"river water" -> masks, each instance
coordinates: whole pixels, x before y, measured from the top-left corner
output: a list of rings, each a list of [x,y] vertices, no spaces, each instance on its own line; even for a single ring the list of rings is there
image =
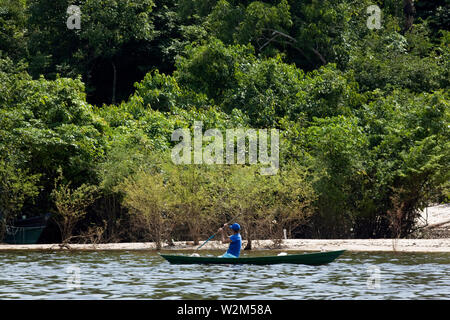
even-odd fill
[[[361,253],[347,252],[332,263],[320,266],[294,265],[285,264],[265,266],[251,265],[171,265],[153,251],[41,252],[0,252],[0,299],[450,299],[450,253]],[[276,255],[280,251],[257,251],[246,254],[257,255]],[[202,251],[202,255],[220,253]]]

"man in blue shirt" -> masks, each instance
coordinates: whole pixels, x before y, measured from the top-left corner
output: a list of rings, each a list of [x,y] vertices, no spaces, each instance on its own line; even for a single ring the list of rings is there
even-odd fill
[[[233,230],[233,234],[229,238],[225,238],[224,232],[224,228],[228,225],[227,224],[223,224],[225,225],[217,231],[221,231],[222,239],[222,243],[230,243],[229,247],[226,253],[221,256],[221,257],[230,258],[237,258],[239,257],[242,244],[242,239],[240,233],[240,225],[237,223],[235,223],[230,226],[229,227]]]

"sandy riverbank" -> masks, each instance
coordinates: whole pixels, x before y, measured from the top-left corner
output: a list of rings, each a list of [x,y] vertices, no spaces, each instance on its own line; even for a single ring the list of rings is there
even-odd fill
[[[325,251],[340,250],[374,252],[390,252],[394,251],[403,252],[450,252],[450,238],[442,239],[400,239],[396,240],[390,239],[291,239],[283,240],[281,244],[277,247],[272,240],[257,240],[253,241],[252,246],[254,250],[275,249],[285,251]],[[21,250],[123,250],[155,250],[155,244],[150,242],[144,243],[118,243],[96,244],[72,244],[67,247],[62,247],[58,244],[11,245],[5,244],[0,244],[0,251]],[[194,250],[199,246],[195,246],[190,242],[175,242],[174,246],[163,245],[163,250]],[[199,250],[226,250],[227,246],[217,241],[210,241]]]
[[[431,228],[438,226],[441,227],[450,227],[450,203],[446,204],[443,204],[429,207],[423,210],[421,214],[421,218],[418,224],[420,226],[427,226]]]
[[[276,246],[272,240],[257,240],[253,241],[252,246],[254,250],[275,249],[285,251],[326,251],[339,250],[377,252],[390,252],[394,251],[403,252],[450,252],[450,238],[448,237],[450,226],[450,204],[443,204],[429,207],[422,212],[422,217],[418,224],[430,230],[438,227],[445,231],[445,238],[423,239],[400,239],[396,240],[392,239],[291,239],[283,240],[280,246]],[[0,244],[0,251],[11,250],[156,250],[155,244],[150,242],[142,243],[117,243],[95,244],[71,244],[66,247],[62,247],[58,244],[11,245],[5,244]],[[180,241],[182,242],[175,242],[174,246],[163,245],[163,250],[194,250],[199,246],[189,242]],[[227,246],[217,241],[210,241],[200,250],[226,250]],[[247,245],[245,239],[243,245]]]

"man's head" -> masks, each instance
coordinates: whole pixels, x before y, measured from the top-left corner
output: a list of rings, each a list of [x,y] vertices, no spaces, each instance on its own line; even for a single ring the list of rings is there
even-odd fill
[[[238,233],[239,232],[241,228],[239,224],[237,223],[233,223],[235,224],[230,225],[230,228],[236,233]]]

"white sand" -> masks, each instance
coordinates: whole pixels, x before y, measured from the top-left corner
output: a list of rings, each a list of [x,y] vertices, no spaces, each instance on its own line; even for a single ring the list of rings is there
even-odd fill
[[[439,225],[447,227],[450,227],[450,204],[445,204],[429,207],[422,211],[421,218],[419,222],[419,225],[431,227]]]
[[[450,252],[450,238],[443,239],[400,239],[396,240],[390,239],[293,239],[283,240],[279,247],[274,246],[273,240],[257,240],[253,241],[252,246],[254,250],[269,249],[277,249],[285,251],[325,251],[340,250],[373,252],[378,251],[390,252],[394,250],[400,252]],[[0,245],[0,251],[5,250],[107,250],[155,250],[154,243],[147,242],[145,243],[127,243],[89,244],[72,244],[67,247],[61,247],[57,244],[14,245]],[[190,242],[175,242],[175,246],[171,246],[163,245],[163,250],[194,250],[199,246],[195,246]],[[199,250],[226,250],[227,245],[216,241],[210,241]]]

